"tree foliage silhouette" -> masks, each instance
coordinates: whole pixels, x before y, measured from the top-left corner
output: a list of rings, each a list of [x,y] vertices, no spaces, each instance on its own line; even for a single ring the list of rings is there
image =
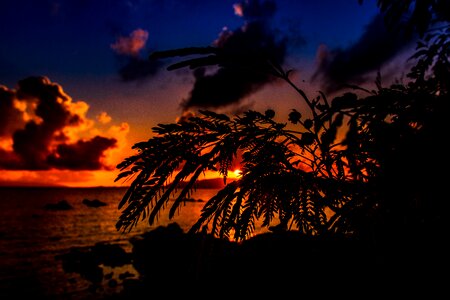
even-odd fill
[[[388,87],[382,86],[380,77],[376,78],[376,90],[354,87],[358,92],[346,92],[330,100],[322,92],[312,99],[292,82],[287,71],[269,59],[257,55],[244,57],[213,47],[195,47],[152,53],[151,60],[179,56],[200,55],[171,65],[169,70],[187,67],[193,69],[206,66],[237,67],[268,73],[283,80],[292,87],[306,104],[308,111],[292,110],[286,123],[275,121],[275,110],[261,112],[250,110],[241,115],[229,116],[208,110],[199,111],[199,115],[171,124],[160,124],[152,129],[156,135],[149,140],[133,145],[138,154],[127,158],[117,166],[122,171],[116,179],[133,178],[130,186],[119,205],[122,212],[116,226],[120,230],[128,230],[146,218],[152,225],[166,208],[171,219],[195,190],[197,181],[206,170],[217,170],[227,185],[204,204],[199,220],[191,227],[190,232],[208,231],[221,238],[246,239],[254,232],[256,221],[261,220],[263,226],[280,230],[295,229],[305,235],[321,235],[334,234],[367,238],[395,235],[399,231],[417,234],[423,231],[429,232],[442,227],[448,205],[441,197],[445,184],[440,172],[441,167],[448,164],[448,156],[442,151],[449,126],[445,120],[449,105],[448,96],[450,61],[449,24],[445,9],[429,16],[420,7],[413,11],[413,20],[423,35],[412,58],[417,61],[408,76],[409,83],[396,83]],[[378,1],[380,8],[390,18],[397,19],[404,12],[397,1]],[[241,153],[241,176],[235,181],[227,180],[227,172]],[[431,30],[427,27],[434,16],[445,16],[439,19],[440,28]],[[445,6],[445,1],[437,1],[434,7]]]

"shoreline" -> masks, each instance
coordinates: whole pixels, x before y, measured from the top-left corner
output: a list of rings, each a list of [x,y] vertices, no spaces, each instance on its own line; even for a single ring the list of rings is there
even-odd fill
[[[195,295],[206,289],[233,283],[241,287],[242,292],[258,293],[259,286],[264,287],[265,292],[280,292],[289,295],[301,288],[333,287],[334,293],[353,293],[347,289],[350,282],[358,291],[364,289],[378,293],[400,292],[409,287],[416,287],[424,291],[433,287],[432,293],[439,290],[439,282],[443,280],[435,271],[437,262],[443,257],[444,253],[435,253],[434,257],[427,256],[434,248],[430,248],[425,252],[421,249],[414,249],[412,245],[387,245],[372,245],[368,243],[340,237],[304,237],[294,231],[261,233],[240,243],[221,240],[205,234],[190,235],[184,232],[176,222],[165,226],[161,226],[129,240],[133,246],[131,252],[122,251],[114,245],[106,246],[95,245],[84,253],[65,257],[66,262],[75,261],[85,266],[77,269],[85,278],[96,278],[94,284],[105,283],[110,287],[116,287],[119,292],[98,297],[106,299],[130,299],[146,293],[161,291],[176,286],[184,296],[188,293]],[[114,267],[130,264],[137,273],[133,274],[122,273],[118,274],[104,273],[98,266],[105,266]],[[79,258],[84,255],[84,262]]]

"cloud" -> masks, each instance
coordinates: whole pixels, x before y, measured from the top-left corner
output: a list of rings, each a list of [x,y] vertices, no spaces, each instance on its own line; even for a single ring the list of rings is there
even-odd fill
[[[15,97],[14,91],[11,91],[4,86],[0,86],[0,139],[6,138],[12,134],[16,130],[24,126],[25,122],[23,108]]]
[[[101,113],[97,115],[97,119],[101,124],[105,124],[110,123],[112,119],[111,116],[109,116],[107,112],[101,112]]]
[[[99,136],[96,136],[89,140],[80,140],[73,144],[59,144],[56,148],[47,158],[48,164],[56,168],[61,168],[75,170],[97,170],[105,167],[101,161],[104,152],[110,148],[115,147],[117,141],[113,138],[107,138]]]
[[[148,60],[147,58],[133,57],[127,57],[124,61],[123,65],[119,68],[119,73],[123,81],[129,82],[146,78],[153,76],[158,73],[162,66],[160,62],[152,60]]]
[[[260,2],[257,0],[245,0],[240,2],[233,5],[233,7],[235,14],[243,18],[247,21],[262,19],[263,20],[273,17],[273,16],[276,11],[276,6],[274,1],[264,1]]]
[[[138,28],[132,32],[129,37],[120,36],[115,43],[110,46],[117,54],[121,55],[134,56],[138,56],[140,51],[145,48],[146,43],[148,39],[148,32],[142,29]]]
[[[199,68],[194,71],[194,85],[188,97],[182,101],[181,105],[184,110],[188,110],[193,107],[201,108],[222,107],[237,103],[249,95],[257,91],[267,84],[273,82],[276,78],[264,72],[257,71],[258,63],[257,57],[269,58],[279,64],[283,63],[286,55],[287,43],[287,38],[278,34],[271,26],[271,18],[276,10],[275,1],[267,1],[247,0],[234,5],[234,13],[240,16],[246,21],[243,26],[232,31],[225,28],[214,42],[214,46],[221,49],[226,53],[242,61],[247,67],[239,65],[232,65],[220,66],[214,73],[208,73],[206,69]]]
[[[161,64],[159,61],[149,60],[145,57],[141,57],[142,51],[146,49],[146,45],[148,38],[148,31],[139,28],[131,32],[129,36],[119,36],[116,42],[110,46],[117,55],[120,64],[119,73],[123,81],[133,81],[149,77],[156,74],[161,69]]]
[[[17,89],[0,88],[0,169],[19,170],[44,170],[57,169],[84,170],[113,169],[114,165],[109,165],[105,158],[107,153],[117,147],[118,139],[124,139],[120,135],[108,137],[102,135],[100,130],[94,127],[96,122],[85,117],[90,105],[82,101],[73,102],[70,96],[65,93],[60,85],[52,82],[47,77],[29,77],[19,81]],[[107,119],[108,115],[104,113],[102,118]]]
[[[332,49],[330,50],[323,46],[318,49],[317,56],[318,66],[312,78],[314,80],[319,80],[324,91],[330,93],[340,90],[348,84],[359,85],[366,82],[368,73],[378,70],[409,46],[411,46],[414,40],[412,36],[408,37],[402,30],[388,30],[384,25],[383,15],[379,14],[373,20],[367,27],[365,31],[358,41],[346,49]]]

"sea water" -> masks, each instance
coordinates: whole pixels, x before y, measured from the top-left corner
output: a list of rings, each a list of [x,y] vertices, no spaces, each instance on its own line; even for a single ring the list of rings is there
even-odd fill
[[[48,299],[84,299],[91,282],[81,279],[78,274],[68,273],[63,270],[62,263],[57,257],[62,254],[67,253],[72,247],[88,247],[100,243],[120,244],[124,249],[129,250],[131,246],[129,239],[161,225],[166,225],[172,222],[177,222],[183,230],[187,231],[196,221],[205,202],[201,201],[186,202],[173,219],[168,220],[168,210],[162,213],[157,223],[150,226],[147,221],[142,221],[128,233],[119,232],[115,226],[120,214],[118,205],[127,188],[95,188],[1,187],[0,192],[0,295],[20,294],[27,290],[36,292],[36,296],[43,295]],[[192,196],[198,200],[207,200],[218,191],[211,189],[200,189]],[[73,208],[68,210],[47,210],[45,205],[58,203],[63,200],[67,201]],[[92,200],[97,199],[104,202],[107,206],[91,207],[83,203],[84,199]]]

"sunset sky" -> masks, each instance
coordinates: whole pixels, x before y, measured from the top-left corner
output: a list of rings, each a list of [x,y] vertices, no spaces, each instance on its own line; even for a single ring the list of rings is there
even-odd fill
[[[231,86],[223,86],[221,79],[234,74],[224,74],[214,69],[194,73],[189,68],[170,72],[165,69],[173,60],[149,61],[150,52],[192,46],[244,47],[260,48],[276,57],[288,69],[293,69],[293,80],[311,96],[321,89],[331,95],[344,83],[371,86],[379,69],[386,81],[402,76],[402,67],[414,44],[385,31],[375,1],[339,0],[296,1],[292,0],[265,1],[141,0],[3,0],[0,12],[0,169],[0,185],[61,185],[72,186],[123,185],[113,182],[118,173],[115,167],[123,158],[133,154],[130,146],[151,137],[151,128],[159,123],[173,122],[184,113],[206,108],[232,114],[248,109],[275,109],[280,120],[285,119],[291,108],[301,109],[301,102],[291,87],[270,78],[262,81],[241,81]],[[231,98],[220,97],[222,89],[230,91]],[[214,90],[204,82],[214,82]]]

